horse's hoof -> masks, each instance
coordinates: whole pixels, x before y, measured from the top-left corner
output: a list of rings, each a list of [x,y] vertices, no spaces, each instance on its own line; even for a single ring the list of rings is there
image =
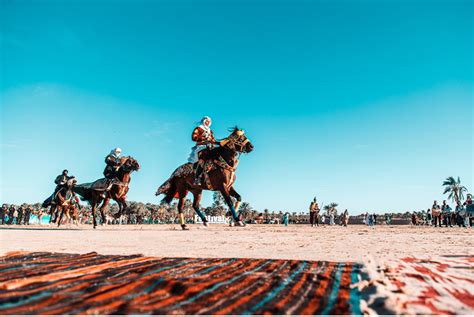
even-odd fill
[[[239,222],[236,222],[235,226],[244,227],[247,225],[241,221],[237,221]]]
[[[185,225],[181,225],[183,231],[184,230],[189,230],[189,228]]]
[[[208,222],[206,221],[205,222],[204,221],[202,225],[204,225],[202,226],[208,228],[209,226]]]

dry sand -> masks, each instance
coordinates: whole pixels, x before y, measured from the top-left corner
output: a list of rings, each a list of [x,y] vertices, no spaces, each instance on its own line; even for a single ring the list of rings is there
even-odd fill
[[[280,225],[250,225],[244,228],[229,227],[224,225],[211,225],[206,229],[198,225],[191,225],[189,231],[182,231],[178,225],[111,225],[92,229],[90,225],[73,226],[69,225],[59,228],[44,226],[0,226],[0,254],[12,251],[40,251],[78,253],[96,252],[100,254],[141,254],[162,257],[234,257],[346,261],[365,261],[368,255],[380,263],[409,256],[426,257],[445,255],[474,255],[473,237],[474,229],[462,228],[440,228],[401,226],[378,226],[373,229],[360,225],[353,225],[348,227],[330,226],[312,228],[308,225],[291,225],[287,227]]]

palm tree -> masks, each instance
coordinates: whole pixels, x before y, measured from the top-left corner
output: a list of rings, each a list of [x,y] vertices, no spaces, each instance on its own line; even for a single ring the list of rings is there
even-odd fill
[[[454,202],[458,204],[464,199],[464,194],[467,190],[467,188],[466,187],[461,185],[460,183],[460,179],[458,176],[457,181],[453,176],[449,177],[444,181],[442,185],[446,187],[445,188],[443,194],[445,194],[449,193],[448,199],[450,199]]]
[[[326,214],[328,217],[331,209],[331,207],[329,205],[325,205],[323,208],[323,209],[326,213]]]
[[[252,211],[252,208],[248,202],[243,202],[240,207],[239,210],[243,218],[244,219],[246,220],[250,215]]]
[[[335,216],[337,215],[337,211],[336,206],[337,208],[338,204],[333,202],[328,205],[325,205],[323,208],[324,211],[326,211],[326,215],[329,217],[333,212]]]
[[[266,224],[268,221],[269,214],[269,210],[268,209],[264,209],[264,220]]]
[[[331,212],[335,215],[333,216],[337,216],[337,211],[336,207],[339,205],[337,203],[333,202],[334,203],[330,203]]]
[[[211,212],[209,215],[212,216],[225,216],[226,212],[225,205],[225,201],[221,193],[219,192],[214,192],[213,196],[213,200]]]

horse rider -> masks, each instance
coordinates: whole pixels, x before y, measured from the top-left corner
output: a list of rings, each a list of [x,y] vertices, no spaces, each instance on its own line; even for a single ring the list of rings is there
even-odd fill
[[[55,189],[52,195],[45,200],[42,205],[44,209],[45,208],[51,204],[54,204],[54,198],[61,189],[67,184],[68,178],[68,171],[66,168],[62,173],[55,178],[54,182],[56,185]]]
[[[205,158],[203,155],[207,150],[212,149],[215,145],[219,144],[216,140],[214,136],[213,132],[210,127],[212,123],[211,117],[205,116],[200,120],[200,125],[196,127],[193,131],[192,136],[192,141],[196,142],[188,159],[188,162],[193,163],[196,171],[195,176],[194,185],[199,186],[201,182],[201,175],[203,171]]]
[[[120,167],[121,163],[120,161],[121,149],[117,147],[117,148],[113,149],[106,157],[105,160],[106,166],[103,173],[105,177],[109,180],[113,180],[117,176],[117,172]]]
[[[112,186],[114,182],[114,181],[117,177],[117,172],[121,165],[120,154],[121,156],[121,149],[117,147],[117,148],[112,149],[109,154],[105,157],[105,160],[106,166],[103,173],[107,181],[106,182],[106,189],[101,195],[104,199],[106,196],[106,192],[108,192]]]
[[[54,181],[57,186],[56,187],[53,196],[54,197],[60,189],[62,189],[66,184],[68,180],[68,170],[66,169],[64,170],[63,170],[62,174],[58,175]]]
[[[310,221],[312,228],[316,223],[316,226],[319,226],[318,215],[318,214],[320,210],[317,201],[316,197],[315,196],[313,200],[311,203],[309,208],[310,214]]]

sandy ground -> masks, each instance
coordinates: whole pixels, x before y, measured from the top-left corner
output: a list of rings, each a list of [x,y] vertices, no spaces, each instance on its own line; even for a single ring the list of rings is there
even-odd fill
[[[144,225],[104,226],[95,230],[89,225],[73,226],[69,225],[59,228],[44,226],[0,226],[0,254],[12,251],[40,251],[78,253],[96,252],[100,254],[140,254],[163,257],[235,257],[345,261],[365,261],[368,255],[380,263],[408,256],[426,257],[444,255],[474,255],[474,229],[460,228],[441,228],[398,226],[378,226],[374,229],[359,225],[344,227],[337,226],[312,228],[308,225],[291,225],[287,227],[279,225],[250,225],[244,228],[238,228],[221,225],[212,225],[206,229],[198,225],[191,225],[189,231],[182,231],[178,225]]]

